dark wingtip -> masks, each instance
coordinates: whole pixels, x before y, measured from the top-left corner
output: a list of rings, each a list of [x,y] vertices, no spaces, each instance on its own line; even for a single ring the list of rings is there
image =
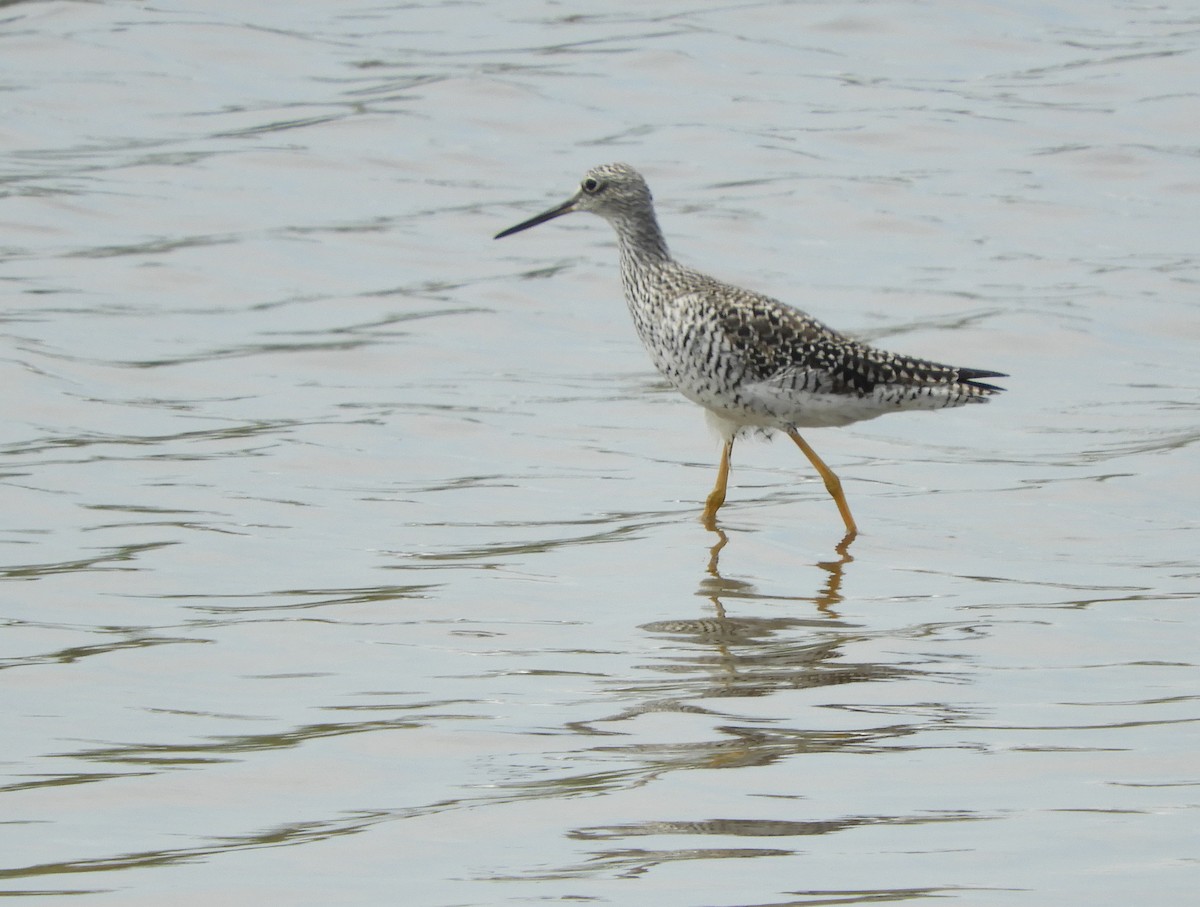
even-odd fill
[[[998,393],[1003,392],[1005,388],[979,380],[987,378],[1003,378],[1010,377],[1005,373],[986,370],[964,368],[958,370],[958,378],[961,383],[985,393]]]

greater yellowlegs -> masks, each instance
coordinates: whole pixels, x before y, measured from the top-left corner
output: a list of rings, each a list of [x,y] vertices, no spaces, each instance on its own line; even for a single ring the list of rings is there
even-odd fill
[[[880,350],[842,335],[804,313],[772,298],[721,282],[672,260],[656,219],[651,194],[643,177],[627,164],[600,165],[586,173],[577,192],[565,202],[495,235],[499,239],[575,211],[589,211],[606,219],[617,233],[623,291],[638,333],[658,370],[686,397],[703,407],[724,441],[716,484],[707,498],[702,520],[711,528],[725,498],[734,438],[746,430],[782,430],[812,462],[837,506],[850,538],[858,533],[839,480],[798,432],[799,427],[842,426],[891,412],[938,409],[982,402],[1003,389],[979,380],[1007,376],[998,372],[950,366]]]

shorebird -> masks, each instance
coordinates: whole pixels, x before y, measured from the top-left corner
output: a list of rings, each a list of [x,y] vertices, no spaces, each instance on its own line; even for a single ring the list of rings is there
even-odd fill
[[[803,312],[770,297],[722,282],[679,263],[670,256],[655,214],[651,193],[642,175],[625,163],[598,165],[585,174],[576,193],[564,202],[495,235],[497,240],[575,211],[591,212],[607,220],[617,234],[622,288],[639,337],[660,373],[683,395],[701,406],[724,441],[715,487],[707,497],[702,519],[707,528],[716,528],[716,514],[725,501],[734,439],[749,430],[780,430],[787,434],[813,464],[840,513],[849,540],[858,533],[839,479],[798,432],[798,428],[842,426],[893,412],[939,409],[983,402],[1003,389],[980,379],[1007,377],[1003,373],[946,365],[878,349],[840,333]]]

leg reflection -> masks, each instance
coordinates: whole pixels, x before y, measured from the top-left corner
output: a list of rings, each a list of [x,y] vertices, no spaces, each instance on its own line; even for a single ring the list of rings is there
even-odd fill
[[[758,597],[751,584],[741,581],[727,579],[720,574],[720,555],[729,543],[729,537],[714,521],[705,527],[717,537],[710,547],[706,570],[708,577],[702,584],[701,594],[709,597],[717,611],[718,619],[722,619],[725,613],[721,599],[723,595]],[[845,567],[854,560],[848,550],[855,537],[855,533],[848,532],[834,548],[836,559],[816,562],[815,566],[824,571],[827,576],[822,586],[813,596],[796,598],[811,601],[824,613],[830,616],[837,616],[833,610],[844,598],[841,591]]]

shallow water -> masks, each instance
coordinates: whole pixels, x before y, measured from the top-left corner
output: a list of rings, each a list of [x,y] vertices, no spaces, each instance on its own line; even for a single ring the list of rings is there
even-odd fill
[[[932,5],[899,3],[363,5],[301,1],[282,5],[17,3],[3,7],[3,357],[0,632],[0,895],[127,905],[217,903],[491,905],[563,900],[690,907],[867,903],[935,898],[966,904],[1190,904],[1196,888],[1198,563],[1197,144],[1200,20],[1191,4]],[[613,237],[604,223],[580,215],[494,244],[492,234],[567,196],[587,166],[628,159],[649,177],[668,239],[682,260],[802,306],[827,322],[903,352],[1011,373],[1005,394],[986,407],[877,420],[809,438],[842,479],[863,534],[845,549],[833,504],[792,444],[739,444],[720,534],[696,520],[718,456],[700,413],[655,378],[620,302]]]

